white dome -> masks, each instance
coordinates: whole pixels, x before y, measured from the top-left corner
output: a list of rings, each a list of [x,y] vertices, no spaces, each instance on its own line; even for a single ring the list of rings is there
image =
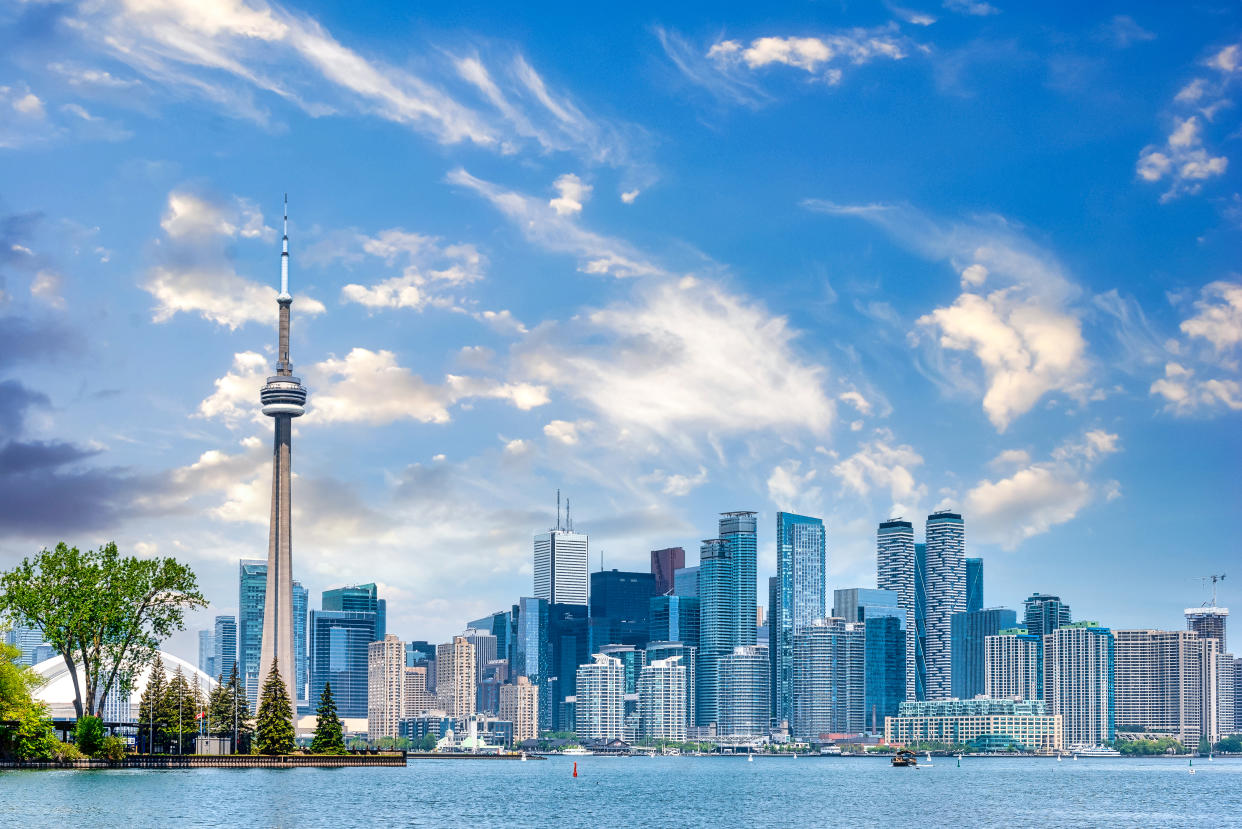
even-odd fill
[[[44,684],[35,691],[35,697],[45,703],[52,717],[56,719],[72,719],[77,717],[74,706],[75,694],[73,680],[63,658],[58,655],[34,666],[32,670],[44,680]],[[105,721],[131,721],[136,718],[140,699],[152,669],[148,666],[143,668],[135,678],[128,700],[119,697],[105,706],[96,701],[97,709],[103,710]],[[197,674],[201,691],[205,695],[216,686],[215,680],[195,666],[167,652],[160,651],[166,676],[170,681],[179,667],[188,682],[192,685]],[[79,669],[79,683],[84,682],[83,675]],[[115,693],[109,696],[117,697]]]

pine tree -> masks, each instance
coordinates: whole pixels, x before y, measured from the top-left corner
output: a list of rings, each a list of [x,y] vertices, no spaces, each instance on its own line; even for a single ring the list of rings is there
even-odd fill
[[[317,709],[317,719],[315,732],[311,745],[311,752],[317,754],[341,754],[346,753],[343,737],[342,724],[338,716],[335,702],[330,687],[330,683],[326,682]]]
[[[268,755],[280,755],[289,753],[293,750],[295,733],[292,718],[292,705],[285,685],[279,673],[278,660],[274,659],[271,668],[262,688],[256,726],[257,733],[256,746],[258,753]]]
[[[216,687],[212,689],[208,697],[206,709],[207,713],[206,733],[214,737],[232,737],[233,708],[229,691],[222,674],[218,677]]]
[[[168,688],[168,683],[161,654],[157,651],[149,673],[148,680],[140,699],[139,714],[139,745],[150,753],[154,753],[156,749],[164,747],[166,729],[168,724],[164,717],[166,712],[164,703]]]
[[[164,697],[163,702],[165,720],[168,724],[167,729],[171,738],[170,742],[175,745],[175,754],[185,754],[186,737],[193,732],[195,727],[193,718],[195,705],[191,696],[191,689],[180,667],[178,667]]]

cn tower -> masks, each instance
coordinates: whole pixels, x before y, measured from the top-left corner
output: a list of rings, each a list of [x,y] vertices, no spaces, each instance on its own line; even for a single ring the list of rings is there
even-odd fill
[[[274,419],[273,475],[266,585],[259,679],[261,689],[275,659],[278,663],[279,671],[292,702],[296,699],[293,633],[291,514],[291,419],[303,415],[307,392],[298,377],[293,376],[289,342],[291,297],[288,280],[289,258],[286,195],[281,260],[281,289],[277,299],[279,311],[277,364],[275,375],[268,378],[260,393],[263,414]]]

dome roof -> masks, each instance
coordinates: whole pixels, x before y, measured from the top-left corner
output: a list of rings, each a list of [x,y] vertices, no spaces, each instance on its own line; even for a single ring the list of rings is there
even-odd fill
[[[32,670],[44,680],[43,684],[35,691],[34,696],[45,703],[52,717],[58,719],[71,719],[76,717],[74,705],[75,693],[73,680],[63,658],[58,655],[33,666]],[[140,699],[151,673],[151,666],[146,666],[136,676],[128,699],[111,693],[113,700],[108,700],[106,705],[97,704],[97,708],[103,711],[103,718],[108,721],[131,721],[130,710],[136,716]],[[204,695],[216,686],[216,681],[193,665],[168,652],[160,651],[166,676],[170,681],[179,667],[189,684],[193,684],[196,675]],[[84,682],[82,673],[79,669],[79,682]]]

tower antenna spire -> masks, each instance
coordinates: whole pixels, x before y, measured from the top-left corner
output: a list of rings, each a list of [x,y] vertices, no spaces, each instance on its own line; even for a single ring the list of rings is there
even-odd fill
[[[278,299],[291,299],[288,287],[288,267],[289,261],[288,238],[288,227],[287,192],[284,197],[283,235],[282,242],[281,267],[281,289]]]

